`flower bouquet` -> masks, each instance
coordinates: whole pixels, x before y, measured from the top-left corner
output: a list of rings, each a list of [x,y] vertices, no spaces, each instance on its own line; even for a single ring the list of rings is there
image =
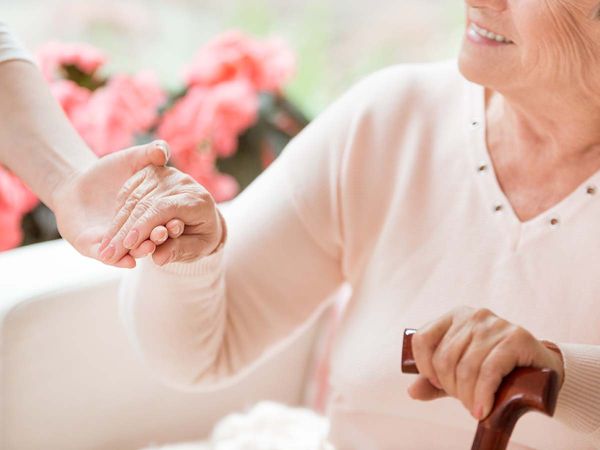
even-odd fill
[[[39,50],[38,57],[40,68],[69,120],[93,151],[100,156],[152,139],[165,139],[172,149],[171,164],[194,177],[219,201],[230,200],[273,161],[285,146],[309,121],[285,96],[282,89],[294,72],[295,56],[282,41],[276,39],[258,40],[235,30],[221,35],[201,48],[183,72],[184,87],[174,92],[166,92],[152,73],[145,71],[134,74],[115,74],[108,76],[101,72],[108,58],[100,50],[85,44],[48,43]],[[52,213],[9,171],[0,165],[0,251],[17,246],[59,237]]]

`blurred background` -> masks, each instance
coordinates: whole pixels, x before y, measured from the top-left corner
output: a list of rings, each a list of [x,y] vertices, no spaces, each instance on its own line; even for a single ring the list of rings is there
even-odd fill
[[[0,18],[7,23],[33,53],[41,59],[44,73],[67,115],[92,149],[100,156],[134,144],[156,138],[166,139],[172,146],[174,165],[198,179],[219,201],[231,199],[258,175],[297,132],[359,78],[382,67],[403,62],[422,62],[451,58],[456,54],[463,30],[463,3],[449,0],[227,0],[86,0],[21,0],[0,2]],[[235,117],[215,117],[212,124],[196,122],[196,130],[183,127],[184,115],[168,118],[169,110],[182,98],[201,115],[201,105],[209,102],[187,95],[193,86],[185,77],[185,69],[195,64],[197,77],[228,64],[238,71],[246,70],[247,60],[251,60],[252,69],[276,74],[267,86],[254,78],[255,96],[261,106],[252,110],[252,98],[223,87],[224,96],[244,98],[237,104],[224,104],[216,108],[242,111]],[[0,241],[0,251],[59,237],[52,213],[3,171],[5,189],[0,189],[1,211],[7,218],[4,223],[12,228],[12,238]],[[229,30],[239,30],[246,35],[233,40],[234,54],[229,60],[220,56],[227,44],[219,44],[206,54],[196,56],[199,50]],[[193,136],[199,126],[230,130],[228,136]],[[50,41],[87,44],[95,48],[63,47],[41,48]],[[281,39],[289,48],[287,53],[266,43],[273,37]],[[173,149],[172,139],[185,135],[189,145]],[[137,117],[149,117],[143,127],[125,123]],[[214,91],[226,78],[218,77],[208,87]],[[151,73],[155,80],[136,78],[142,70]],[[219,141],[230,140],[226,149],[218,148]],[[15,200],[17,191],[25,200]],[[151,109],[141,113],[142,104]],[[256,50],[263,56],[248,55]],[[232,140],[239,141],[233,149]]]
[[[0,17],[13,28],[30,49],[34,49],[48,40],[63,40],[89,43],[105,51],[110,57],[108,71],[134,71],[145,68],[155,71],[164,85],[175,86],[181,82],[181,69],[201,45],[223,31],[234,28],[243,30],[258,37],[276,35],[286,40],[298,56],[298,70],[287,89],[292,100],[313,117],[357,79],[374,70],[394,63],[427,61],[451,58],[456,54],[463,28],[463,2],[451,0],[166,0],[29,0],[9,1],[0,1]]]
[[[451,58],[456,55],[464,28],[463,3],[449,0],[169,0],[31,0],[1,1],[0,20],[5,21],[37,58],[53,92],[78,132],[99,156],[139,143],[158,138],[168,141],[173,153],[172,163],[204,185],[218,201],[230,200],[248,185],[281,151],[287,143],[312,119],[359,78],[386,66],[407,62],[425,62]],[[0,165],[0,225],[8,231],[0,241],[0,250],[59,238],[53,214]],[[244,34],[224,38],[231,29]],[[208,94],[198,93],[198,86],[210,90]],[[281,40],[283,45],[271,43],[273,38]]]

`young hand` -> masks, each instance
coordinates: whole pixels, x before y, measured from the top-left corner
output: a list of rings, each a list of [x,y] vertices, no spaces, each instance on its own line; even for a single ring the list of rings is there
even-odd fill
[[[56,216],[58,228],[62,236],[82,254],[100,260],[100,247],[102,238],[107,231],[115,213],[115,200],[124,183],[133,175],[147,166],[163,166],[168,161],[168,149],[162,141],[152,143],[131,148],[110,154],[98,160],[84,171],[75,175],[61,184],[53,194],[53,210]],[[110,264],[120,267],[130,268],[135,266],[134,256],[139,257],[153,252],[156,245],[148,241],[134,250],[131,255],[127,252],[110,261]]]

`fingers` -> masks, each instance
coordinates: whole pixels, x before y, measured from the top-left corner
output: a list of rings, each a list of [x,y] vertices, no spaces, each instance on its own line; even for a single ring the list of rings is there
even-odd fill
[[[140,200],[147,194],[151,187],[144,183],[147,175],[142,171],[140,171],[128,179],[121,189],[117,197],[116,213],[111,222],[103,238],[99,249],[100,253],[107,253],[105,250],[112,241],[114,237],[127,221],[132,211]]]
[[[149,165],[160,166],[166,165],[170,156],[170,151],[168,146],[165,141],[155,141],[151,143],[132,147],[109,155],[105,158],[117,159],[117,165],[122,165],[128,168],[129,178],[118,195],[117,199],[118,203],[117,208],[118,213],[113,219],[100,245],[100,252],[103,252],[126,221],[132,209],[137,203],[147,192],[142,192],[139,190],[145,188],[147,191],[154,186],[143,185],[146,177],[142,170]],[[125,253],[117,248],[113,255],[112,259],[103,259],[103,261],[109,263],[114,262],[117,258],[122,257]]]
[[[440,389],[442,388],[433,365],[433,355],[438,345],[451,325],[454,315],[450,313],[445,315],[440,319],[431,323],[420,329],[414,334],[412,342],[413,352],[416,364],[420,374],[427,378],[431,384]]]
[[[117,234],[115,241],[120,235],[125,235],[123,243],[125,248],[134,248],[140,240],[150,235],[154,228],[169,222],[175,218],[179,218],[179,221],[169,225],[174,236],[180,235],[184,230],[178,226],[184,223],[188,226],[200,229],[204,226],[208,229],[214,226],[216,218],[214,202],[208,193],[201,192],[192,194],[188,193],[178,194],[160,198],[153,202],[141,202],[132,212],[129,219]]]
[[[156,249],[156,244],[150,240],[146,240],[140,244],[137,248],[130,250],[129,253],[132,257],[137,259],[145,257],[153,253]]]
[[[545,347],[523,328],[511,324],[486,309],[459,308],[422,328],[413,337],[413,355],[422,377],[410,386],[409,393],[414,399],[427,400],[438,398],[442,394],[451,395],[459,399],[475,418],[480,420],[488,415],[494,403],[495,394],[504,377],[516,367],[547,367],[549,363]]]
[[[138,171],[149,165],[160,166],[164,166],[168,162],[170,155],[170,150],[166,142],[161,140],[157,140],[150,143],[129,148],[116,153],[118,156],[129,169],[131,174],[133,174]]]
[[[178,219],[174,219],[169,221],[166,226],[159,226],[154,228],[150,234],[150,239],[142,242],[139,246],[129,251],[130,255],[137,259],[142,258],[154,253],[157,247],[161,245],[170,238],[173,239],[180,237],[184,230],[184,223]]]
[[[416,381],[411,384],[408,389],[408,393],[411,397],[411,398],[424,401],[428,401],[443,397],[447,395],[443,390],[439,389],[432,385],[426,377],[419,375]]]
[[[122,202],[122,206],[113,219],[108,236],[112,236],[110,243],[100,255],[103,261],[110,263],[125,254],[130,250],[138,247],[143,241],[149,239],[152,229],[163,224],[172,217],[173,212],[162,205],[177,201],[166,197],[156,199],[151,196],[157,185],[156,180],[147,180],[143,178],[141,182],[137,182],[137,178],[133,177],[133,183],[124,190],[123,197],[127,199]],[[147,214],[147,218],[144,222],[144,227],[133,228],[143,214]],[[140,177],[144,176],[143,171]]]
[[[150,240],[158,246],[164,243],[168,238],[175,239],[179,237],[184,232],[185,226],[183,222],[179,219],[172,219],[164,226],[158,226],[153,229],[150,234]]]
[[[168,232],[170,238],[176,238],[180,236],[184,231],[185,226],[184,222],[179,219],[174,219],[169,221],[166,225]]]
[[[541,368],[546,367],[546,361],[540,357],[540,349],[543,345],[538,341],[526,330],[520,327],[507,323],[505,337],[493,347],[481,365],[474,392],[473,408],[480,419],[487,417],[493,406],[495,394],[504,377],[517,367],[536,367]]]
[[[451,396],[455,396],[457,391],[456,382],[456,369],[457,365],[464,353],[471,343],[472,339],[471,327],[462,323],[458,325],[451,327],[447,332],[435,350],[432,357],[432,364],[435,372],[436,378],[439,382],[442,389]]]
[[[480,369],[485,359],[503,337],[494,333],[491,333],[483,338],[474,337],[472,344],[465,351],[456,368],[456,397],[461,400],[466,409],[468,409],[474,418],[478,419],[478,413],[475,406],[475,389],[480,373]]]
[[[211,244],[199,236],[195,235],[192,236],[184,235],[176,239],[170,239],[160,246],[156,250],[152,256],[154,263],[160,266],[174,262],[190,262],[200,257],[207,256],[212,251]]]
[[[156,226],[151,232],[149,237],[152,242],[157,246],[158,246],[164,243],[169,237],[169,233],[166,227],[164,226]]]
[[[493,406],[496,392],[501,383],[503,378],[511,372],[516,366],[515,359],[511,353],[505,346],[499,345],[492,350],[481,365],[474,393],[473,408],[473,416],[479,420],[486,418]]]
[[[136,267],[136,263],[134,258],[130,255],[126,255],[113,264],[110,264],[115,266],[116,267],[123,268],[127,268],[131,269]]]

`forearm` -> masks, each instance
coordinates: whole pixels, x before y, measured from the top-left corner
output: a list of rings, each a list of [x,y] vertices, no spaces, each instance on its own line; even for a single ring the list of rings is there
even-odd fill
[[[56,101],[52,96],[41,74],[35,65],[27,61],[19,60],[9,60],[0,64],[0,115],[3,121],[0,131],[0,162],[5,165],[23,180],[50,208],[54,210],[53,192],[74,173],[86,168],[96,160],[95,156],[73,128]]]
[[[207,374],[213,373],[218,365],[217,359],[221,353],[224,334],[226,306],[224,284],[223,256],[222,251],[191,264],[173,264],[164,268],[154,265],[149,258],[141,262],[138,267],[124,278],[120,293],[120,315],[133,345],[149,367],[165,382],[179,386],[192,386]]]
[[[157,267],[146,261],[125,277],[121,297],[123,317],[131,338],[139,353],[153,371],[170,384],[197,389],[204,389],[235,382],[280,346],[285,346],[291,336],[321,310],[343,282],[338,256],[327,253],[307,228],[297,213],[281,167],[272,167],[269,174],[256,182],[223,211],[228,230],[227,242],[221,251],[192,263],[178,263]],[[329,235],[328,229],[323,229],[322,236]],[[269,201],[260,201],[270,195]]]

